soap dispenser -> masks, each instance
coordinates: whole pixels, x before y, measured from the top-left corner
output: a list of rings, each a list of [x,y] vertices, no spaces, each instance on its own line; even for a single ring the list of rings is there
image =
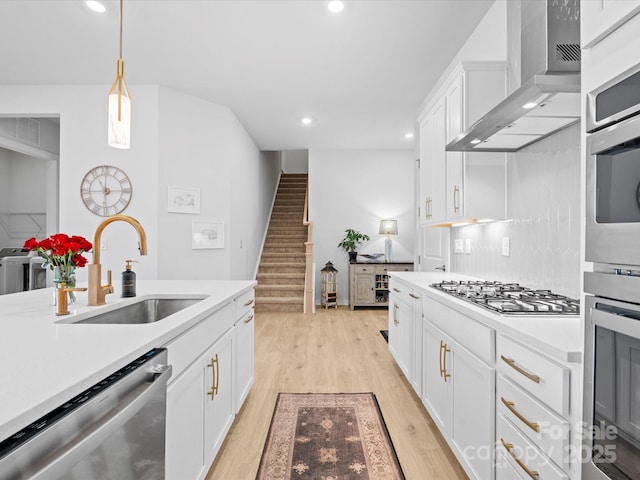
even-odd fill
[[[122,284],[121,297],[136,297],[136,273],[131,270],[131,263],[136,261],[130,260],[126,260],[126,270],[121,274],[122,278]]]

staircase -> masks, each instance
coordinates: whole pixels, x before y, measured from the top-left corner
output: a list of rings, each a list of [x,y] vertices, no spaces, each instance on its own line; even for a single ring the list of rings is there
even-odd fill
[[[276,196],[258,271],[255,302],[257,312],[303,312],[305,277],[305,243],[307,240],[307,227],[303,225],[303,218],[308,175],[304,174],[282,174]]]

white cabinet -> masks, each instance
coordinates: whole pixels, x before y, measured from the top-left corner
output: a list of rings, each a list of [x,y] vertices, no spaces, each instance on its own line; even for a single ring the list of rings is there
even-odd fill
[[[446,119],[445,98],[441,98],[427,110],[420,120],[420,196],[421,200],[420,211],[420,224],[430,224],[442,221],[445,216],[445,169]]]
[[[230,329],[224,336],[217,341],[202,357],[200,364],[205,382],[206,397],[204,404],[204,454],[205,466],[210,466],[232,424],[235,414],[233,400],[232,355],[234,331]]]
[[[236,318],[238,318],[234,329],[235,333],[234,348],[234,372],[233,376],[234,380],[234,408],[236,413],[238,413],[246,398],[254,381],[254,327],[255,323],[254,296],[254,291],[252,290],[242,297],[236,300],[236,307],[237,311]]]
[[[420,295],[405,284],[400,282],[392,276],[389,281],[390,295],[389,321],[388,332],[389,350],[416,393],[420,395],[422,390],[421,357],[422,353],[422,327]]]
[[[634,0],[599,0],[597,1],[583,1],[580,3],[581,11],[581,42],[582,48],[590,48],[608,35],[620,26],[630,18],[640,12],[640,1]]]
[[[419,119],[420,131],[420,224],[447,226],[452,222],[468,219],[503,219],[506,215],[506,153],[470,152],[445,152],[446,144],[479,119],[506,96],[506,62],[462,62],[450,75],[433,95]]]
[[[438,425],[443,435],[456,454],[464,469],[472,479],[487,480],[494,478],[494,460],[493,456],[495,371],[491,366],[486,364],[427,320],[428,316],[424,311],[425,318],[423,334],[424,356],[423,403]]]
[[[189,330],[166,345],[169,353],[169,362],[175,369],[167,390],[166,444],[166,475],[168,479],[193,480],[204,478],[221,446],[253,382],[253,288],[198,323]]]
[[[204,436],[202,431],[204,424],[203,416],[205,397],[203,393],[204,379],[199,363],[185,371],[180,378],[174,381],[167,388],[166,450],[166,479],[197,479],[202,478],[206,472],[204,457]]]
[[[524,478],[530,478],[528,472],[538,472],[541,478],[563,479],[579,477],[580,469],[575,454],[580,451],[580,438],[572,438],[571,424],[577,425],[580,415],[571,404],[572,397],[576,394],[576,385],[571,386],[571,367],[554,360],[507,335],[499,334],[496,340],[496,351],[498,371],[496,398],[497,421],[496,444],[501,452],[498,456],[497,471],[516,470]]]

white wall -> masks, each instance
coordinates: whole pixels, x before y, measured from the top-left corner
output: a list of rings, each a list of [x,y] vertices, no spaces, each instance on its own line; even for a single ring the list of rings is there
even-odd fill
[[[309,153],[309,216],[313,224],[314,258],[316,265],[316,304],[320,303],[320,271],[329,260],[338,270],[338,285],[339,305],[348,304],[348,254],[336,246],[343,238],[345,229],[352,228],[370,236],[371,240],[357,250],[361,253],[384,253],[384,235],[378,234],[380,220],[387,218],[397,219],[399,235],[393,237],[393,261],[413,261],[415,218],[413,203],[414,195],[414,153],[410,150],[385,151],[363,150],[323,150],[311,149]]]
[[[575,125],[510,155],[507,164],[508,187],[507,204],[509,222],[464,227],[451,229],[452,244],[457,239],[471,239],[471,254],[454,253],[451,247],[452,270],[489,280],[519,283],[527,287],[552,290],[556,293],[578,298],[580,291],[581,234],[582,220],[580,209],[582,191],[581,174],[580,125]],[[502,240],[505,236],[510,239],[510,253],[508,257],[502,256]]]
[[[285,173],[308,173],[308,158],[309,154],[308,150],[288,150],[282,152],[282,171]]]
[[[230,278],[232,255],[227,242],[223,251],[192,251],[181,244],[166,212],[166,185],[171,184],[202,187],[203,217],[225,220],[227,238],[230,238],[230,204],[242,185],[231,185],[233,168],[242,169],[247,184],[255,184],[258,176],[267,172],[258,168],[260,155],[233,114],[228,109],[157,86],[129,86],[133,97],[131,150],[119,150],[108,147],[106,142],[108,85],[96,86],[0,86],[0,115],[60,116],[60,214],[58,231],[84,236],[92,241],[95,230],[102,219],[87,211],[80,198],[79,187],[83,175],[94,166],[105,164],[117,166],[127,173],[133,183],[133,197],[124,213],[140,220],[147,234],[149,256],[141,257],[137,250],[137,235],[132,226],[119,222],[109,225],[104,232],[101,259],[103,270],[110,269],[114,271],[114,285],[119,286],[119,274],[124,268],[124,260],[129,258],[140,261],[135,267],[139,279],[170,278],[183,278],[190,272],[190,278]],[[243,192],[252,200],[247,203],[247,223],[255,222],[265,209],[255,192]],[[190,220],[179,220],[179,226],[190,239]],[[79,269],[78,281],[86,280],[86,269]],[[237,162],[237,167],[228,166],[228,162]],[[248,264],[258,260],[250,257]],[[177,248],[183,256],[176,255]]]

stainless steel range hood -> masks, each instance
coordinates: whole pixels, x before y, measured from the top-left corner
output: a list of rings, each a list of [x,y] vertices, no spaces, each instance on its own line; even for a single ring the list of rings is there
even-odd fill
[[[510,6],[517,5],[518,11],[516,15],[510,15],[510,19],[516,18],[519,22],[517,26],[510,25],[510,29],[520,31],[520,59],[522,84],[504,100],[447,145],[446,151],[487,151],[510,152],[516,151],[575,123],[580,120],[580,53],[579,0],[560,2],[556,0],[524,0],[517,2],[509,1]],[[511,66],[519,61],[510,61]]]

